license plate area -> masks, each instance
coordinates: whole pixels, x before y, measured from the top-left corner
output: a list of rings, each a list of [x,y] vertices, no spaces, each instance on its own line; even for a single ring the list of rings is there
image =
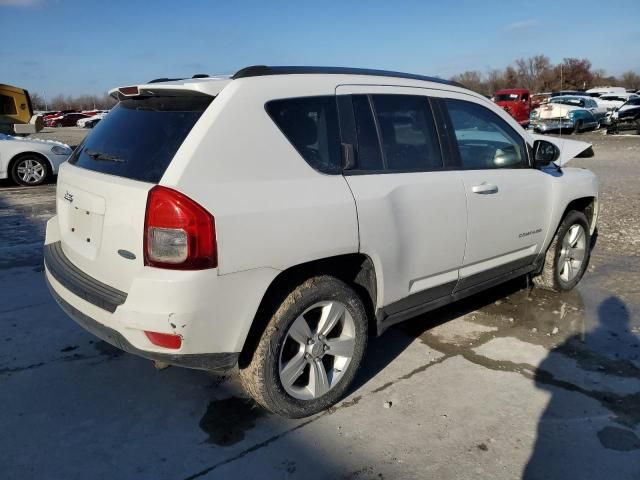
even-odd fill
[[[101,243],[105,206],[104,199],[98,196],[71,186],[64,185],[57,199],[57,205],[62,239],[66,247],[83,256],[90,259],[95,259]]]

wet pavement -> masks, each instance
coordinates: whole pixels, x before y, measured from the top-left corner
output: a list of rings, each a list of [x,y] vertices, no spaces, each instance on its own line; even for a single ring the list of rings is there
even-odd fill
[[[571,162],[594,170],[603,182],[598,242],[588,272],[577,289],[561,295],[530,288],[524,280],[517,280],[397,326],[371,342],[364,368],[349,396],[332,409],[304,420],[286,420],[263,411],[243,393],[234,375],[220,377],[178,368],[156,370],[152,363],[124,353],[92,337],[67,318],[52,301],[43,282],[41,246],[45,221],[54,211],[53,184],[27,190],[0,183],[0,387],[0,478],[146,478],[150,479],[241,478],[347,478],[351,479],[410,478],[472,479],[640,479],[640,187],[640,137],[608,137],[597,132],[580,136],[594,143],[596,157]]]

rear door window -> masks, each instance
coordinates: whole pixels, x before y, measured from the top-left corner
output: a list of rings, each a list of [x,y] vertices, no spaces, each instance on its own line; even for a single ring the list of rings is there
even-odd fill
[[[341,169],[340,139],[335,96],[315,96],[311,97],[293,98],[269,101],[266,105],[267,112],[285,136],[309,165],[318,170],[325,172],[335,172]]]
[[[438,137],[431,109],[427,98],[422,96],[386,94],[382,95],[372,95],[373,104],[381,141],[384,161],[387,169],[393,171],[422,171],[442,168],[443,164]]]
[[[90,170],[146,182],[158,183],[179,148],[192,128],[214,98],[209,96],[194,96],[164,97],[155,96],[126,99],[120,102],[98,123],[93,131],[71,156],[69,162],[77,166]]]

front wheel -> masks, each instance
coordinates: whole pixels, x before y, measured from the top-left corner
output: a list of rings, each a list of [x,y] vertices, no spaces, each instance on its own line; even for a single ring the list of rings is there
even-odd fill
[[[575,123],[573,131],[572,134],[576,134],[580,133],[583,127],[583,124],[581,120],[579,120]]]
[[[586,271],[590,257],[590,237],[588,220],[584,213],[577,211],[570,211],[563,220],[553,240],[546,253],[544,266],[540,275],[533,278],[534,283],[541,288],[558,292],[570,290],[576,286]]]
[[[340,400],[352,382],[362,361],[367,343],[367,314],[361,299],[353,289],[343,282],[331,276],[318,276],[303,282],[288,295],[270,319],[247,366],[240,370],[240,378],[245,389],[257,402],[270,411],[291,418],[305,417],[326,409]]]
[[[16,160],[11,167],[11,176],[13,181],[18,184],[24,186],[35,186],[44,183],[48,176],[49,170],[47,162],[39,157],[31,155],[24,155]]]

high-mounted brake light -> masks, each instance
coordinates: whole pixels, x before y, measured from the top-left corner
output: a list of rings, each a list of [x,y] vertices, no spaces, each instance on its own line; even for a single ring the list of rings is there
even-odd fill
[[[119,92],[124,95],[138,95],[139,91],[137,86],[131,86],[127,87],[122,87],[118,89]]]
[[[217,267],[217,249],[214,217],[201,206],[186,196],[172,189],[161,186],[154,186],[148,194],[144,231],[144,259],[145,265],[161,268],[181,270],[196,270]]]

